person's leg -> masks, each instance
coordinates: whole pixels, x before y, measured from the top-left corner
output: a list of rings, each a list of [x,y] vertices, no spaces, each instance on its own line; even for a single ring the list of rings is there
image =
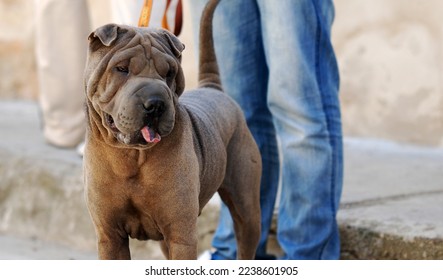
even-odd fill
[[[268,79],[268,70],[265,62],[261,34],[260,18],[255,0],[225,0],[220,2],[215,12],[214,21],[214,40],[224,91],[236,100],[243,110],[249,127],[260,149],[263,163],[263,173],[261,183],[262,232],[256,258],[270,258],[266,254],[266,243],[272,218],[278,183],[279,165],[275,132],[272,117],[267,106],[266,96]],[[217,250],[213,255],[213,259],[233,259],[237,255],[232,222],[228,209],[223,205],[221,211],[219,224],[213,240],[213,247]],[[198,23],[204,1],[192,1],[195,6],[193,11],[195,20],[194,27]]]
[[[279,149],[282,161],[282,188],[278,219],[278,240],[285,253],[284,259],[338,259],[340,255],[340,245],[336,217],[342,189],[342,139],[340,113],[338,95],[339,78],[335,56],[330,40],[330,29],[334,13],[332,1],[326,0],[282,0],[276,1],[258,0],[262,22],[265,51],[269,69],[268,104],[273,116],[280,145]]]
[[[39,83],[39,97],[44,123],[44,136],[49,143],[63,147],[76,147],[84,138],[86,126],[83,107],[84,99],[83,74],[86,59],[87,37],[90,31],[86,1],[56,0],[39,0],[35,2],[36,12],[36,58]]]

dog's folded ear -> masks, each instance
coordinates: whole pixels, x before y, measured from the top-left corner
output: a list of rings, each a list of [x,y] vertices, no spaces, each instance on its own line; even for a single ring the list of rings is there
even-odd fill
[[[88,38],[92,44],[93,40],[98,38],[100,41],[104,46],[109,46],[117,39],[118,33],[118,25],[114,24],[108,24],[98,28],[88,36]]]
[[[169,44],[174,55],[178,58],[180,58],[182,53],[185,48],[185,45],[182,43],[180,41],[175,35],[170,32],[166,30],[162,30],[163,35],[167,40],[167,41]]]

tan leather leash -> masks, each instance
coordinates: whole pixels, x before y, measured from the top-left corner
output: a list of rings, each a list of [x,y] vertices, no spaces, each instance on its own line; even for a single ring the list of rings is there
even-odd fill
[[[138,24],[139,27],[148,27],[149,22],[152,10],[153,0],[144,0],[144,1]]]
[[[182,0],[178,0],[175,13],[175,24],[172,30],[168,23],[167,12],[171,4],[172,0],[167,0],[165,10],[162,19],[162,28],[166,29],[172,32],[177,36],[180,34],[182,26]],[[144,0],[138,24],[139,27],[148,27],[151,16],[153,4],[153,0]]]

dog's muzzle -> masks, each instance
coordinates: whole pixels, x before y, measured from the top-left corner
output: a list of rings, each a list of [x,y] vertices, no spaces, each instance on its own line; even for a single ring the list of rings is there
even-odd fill
[[[141,129],[141,133],[144,139],[148,143],[156,143],[160,141],[161,137],[158,132],[159,120],[161,116],[162,116],[166,109],[166,104],[161,100],[157,98],[149,98],[143,105],[146,112],[146,125]]]
[[[126,145],[144,146],[148,144],[154,144],[160,142],[162,138],[170,133],[174,125],[174,103],[172,99],[172,94],[166,86],[151,80],[149,83],[130,83],[118,93],[119,99],[115,101],[116,106],[104,114],[104,119],[108,127],[119,142]]]

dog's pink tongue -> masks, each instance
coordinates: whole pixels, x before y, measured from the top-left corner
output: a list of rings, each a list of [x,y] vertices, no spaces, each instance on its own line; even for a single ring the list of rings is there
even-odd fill
[[[141,129],[141,131],[142,135],[146,141],[146,142],[151,143],[155,143],[160,142],[161,138],[162,137],[151,128],[147,126],[146,126]]]

